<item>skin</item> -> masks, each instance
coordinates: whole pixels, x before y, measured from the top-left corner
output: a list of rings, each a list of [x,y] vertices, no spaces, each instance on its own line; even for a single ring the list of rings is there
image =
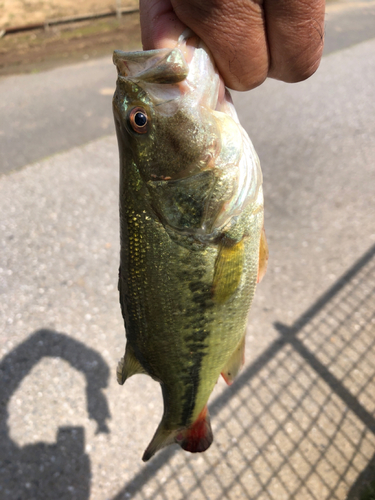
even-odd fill
[[[323,0],[204,0],[140,0],[140,13],[143,49],[147,50],[166,47],[174,47],[179,36],[187,27],[193,30],[207,45],[212,54],[226,85],[235,90],[249,90],[259,85],[268,77],[292,83],[307,79],[317,70],[322,56],[324,35],[324,16],[325,4]]]

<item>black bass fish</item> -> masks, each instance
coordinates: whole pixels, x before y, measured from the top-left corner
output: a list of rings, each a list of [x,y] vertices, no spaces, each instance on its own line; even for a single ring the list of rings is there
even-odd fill
[[[174,443],[191,452],[203,452],[209,447],[213,439],[207,407],[207,402],[220,373],[230,385],[243,364],[246,321],[257,282],[266,270],[267,246],[263,229],[263,205],[262,176],[257,155],[247,134],[240,124],[228,91],[224,86],[209,52],[200,40],[191,34],[181,36],[176,48],[127,53],[115,50],[114,61],[118,71],[117,85],[113,100],[113,105],[120,157],[120,209],[121,253],[119,276],[120,301],[125,324],[127,341],[125,354],[118,366],[118,381],[122,385],[128,377],[138,373],[148,374],[161,384],[164,403],[164,413],[160,424],[142,458],[146,461],[164,446]]]

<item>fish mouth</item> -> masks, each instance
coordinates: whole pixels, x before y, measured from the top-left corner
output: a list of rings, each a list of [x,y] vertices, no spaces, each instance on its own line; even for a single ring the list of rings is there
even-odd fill
[[[113,61],[117,68],[118,74],[121,77],[150,83],[165,84],[175,84],[186,79],[189,72],[189,67],[181,50],[177,47],[173,49],[161,49],[145,51],[132,52],[114,51],[113,57]]]

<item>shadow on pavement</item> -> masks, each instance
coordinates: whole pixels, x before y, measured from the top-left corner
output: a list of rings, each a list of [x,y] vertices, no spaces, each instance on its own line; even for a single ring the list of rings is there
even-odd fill
[[[356,499],[353,492],[360,491],[373,467],[375,444],[375,306],[375,246],[373,246],[311,307],[291,326],[274,324],[279,336],[242,374],[235,383],[212,402],[210,412],[216,422],[215,436],[216,448],[198,457],[183,453],[172,447],[162,451],[112,499],[208,499],[239,498],[280,500],[300,498],[305,500]]]
[[[312,306],[291,326],[274,324],[279,336],[241,375],[235,383],[212,402],[210,410],[215,428],[215,445],[205,454],[192,455],[182,452],[177,446],[167,448],[143,468],[113,499],[201,499],[214,500],[242,498],[253,499],[358,500],[363,489],[373,478],[375,442],[375,306],[375,245]],[[59,427],[55,444],[38,443],[21,447],[10,439],[7,422],[9,401],[24,378],[44,356],[61,358],[85,375],[88,413],[98,424],[97,432],[108,432],[106,421],[110,417],[106,399],[101,390],[107,385],[109,369],[100,354],[66,335],[49,330],[38,330],[0,362],[0,499],[37,499],[51,498],[84,500],[90,497],[91,466],[89,458],[84,449],[84,429],[80,427]]]
[[[362,472],[350,490],[348,495],[347,500],[372,500],[375,496],[375,453],[371,461],[368,465]],[[371,491],[372,495],[367,491]]]
[[[28,339],[3,358],[0,364],[0,494],[1,498],[42,500],[55,498],[60,500],[71,499],[84,500],[89,498],[91,474],[89,457],[84,450],[84,429],[80,427],[60,427],[57,434],[57,440],[55,444],[38,443],[20,447],[10,440],[7,422],[8,414],[7,406],[12,396],[22,381],[43,357],[58,357],[68,362],[71,366],[85,375],[87,383],[86,389],[88,413],[98,424],[97,432],[109,432],[106,421],[110,416],[106,399],[101,390],[106,387],[109,375],[108,366],[100,354],[66,335],[49,330],[40,330],[30,335]]]

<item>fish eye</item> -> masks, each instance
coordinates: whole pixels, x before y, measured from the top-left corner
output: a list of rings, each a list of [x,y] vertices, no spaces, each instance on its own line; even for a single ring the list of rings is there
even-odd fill
[[[136,132],[142,134],[147,132],[148,117],[146,111],[139,107],[135,107],[137,108],[132,109],[129,114],[129,120],[131,128]]]

